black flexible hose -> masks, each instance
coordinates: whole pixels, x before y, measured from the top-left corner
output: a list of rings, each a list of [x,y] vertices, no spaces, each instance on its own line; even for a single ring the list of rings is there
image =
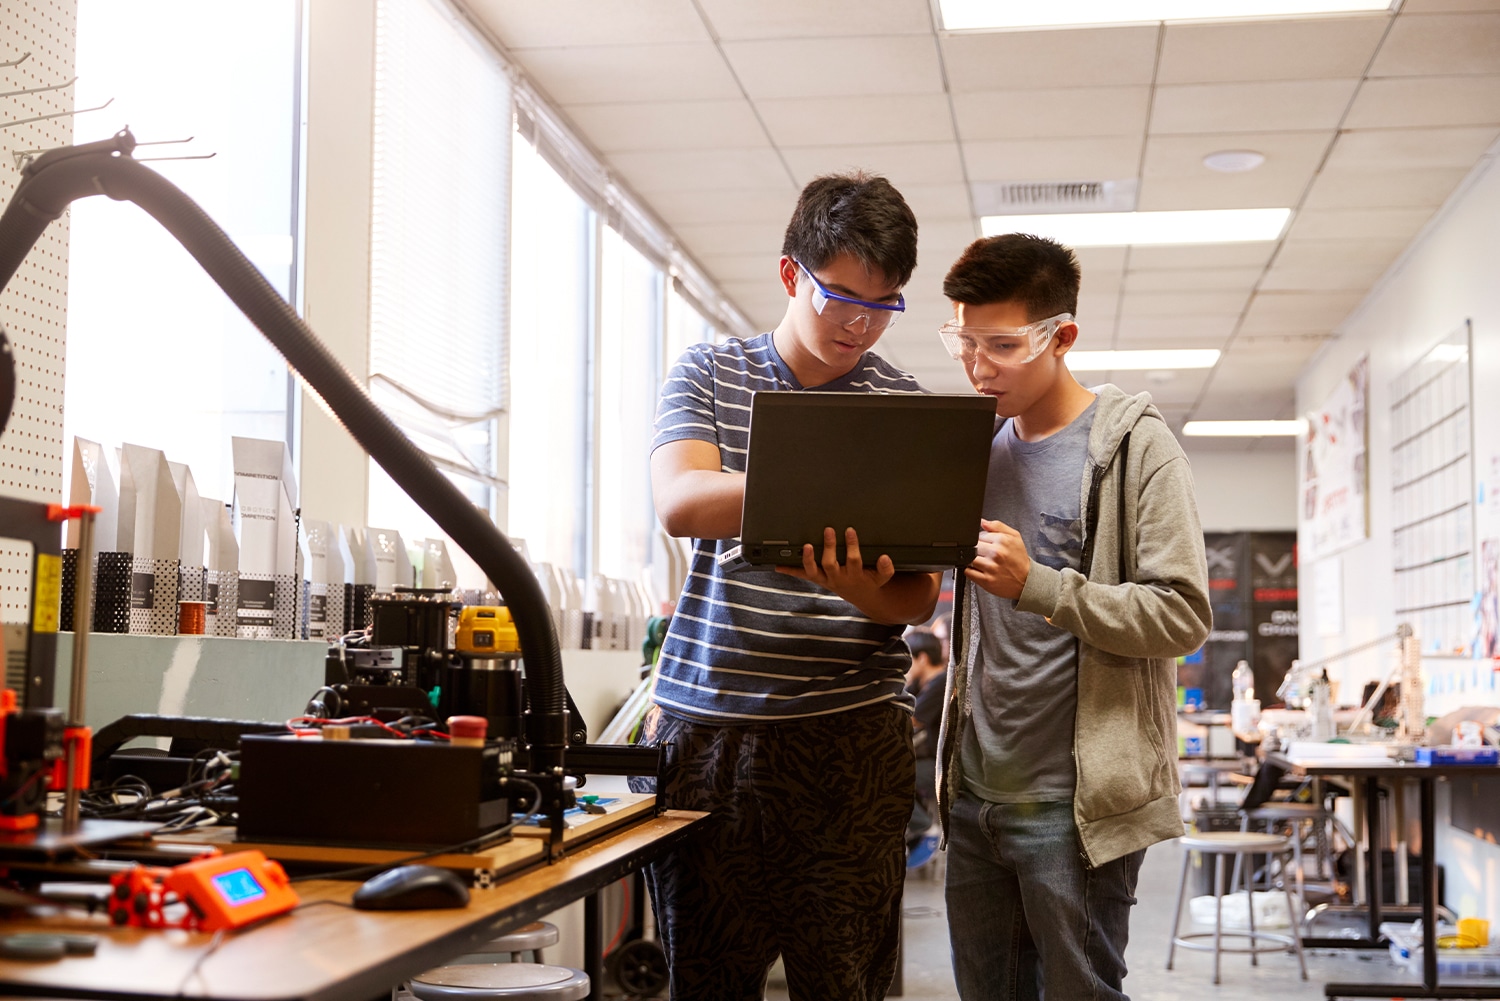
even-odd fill
[[[77,198],[98,194],[138,204],[178,240],[271,343],[353,437],[411,498],[481,567],[504,595],[515,620],[527,669],[533,771],[549,772],[561,763],[568,730],[567,700],[558,642],[546,600],[529,567],[506,538],[379,409],[364,390],[204,211],[175,185],[129,156],[136,142],[127,130],[106,141],[51,151],[29,165],[0,219],[0,292],[49,224]]]

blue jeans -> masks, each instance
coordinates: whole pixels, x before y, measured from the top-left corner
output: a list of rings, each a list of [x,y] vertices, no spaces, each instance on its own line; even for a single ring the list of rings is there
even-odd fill
[[[1129,917],[1144,849],[1091,870],[1084,859],[1071,803],[995,804],[963,793],[952,805],[945,893],[956,982],[962,1001],[1127,1001],[1122,991]]]

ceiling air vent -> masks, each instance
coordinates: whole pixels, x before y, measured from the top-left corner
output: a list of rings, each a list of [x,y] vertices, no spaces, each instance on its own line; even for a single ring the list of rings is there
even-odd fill
[[[1018,215],[1084,212],[1134,211],[1136,203],[1138,181],[1134,178],[1123,180],[1058,182],[1051,181],[973,182],[971,187],[977,215]]]

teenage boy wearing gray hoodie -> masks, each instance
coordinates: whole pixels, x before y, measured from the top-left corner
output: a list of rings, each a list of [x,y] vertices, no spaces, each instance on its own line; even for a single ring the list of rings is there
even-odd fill
[[[955,314],[940,335],[976,390],[996,399],[997,415],[977,557],[958,582],[949,682],[938,758],[940,810],[948,845],[946,896],[957,987],[964,1001],[1020,997],[1122,999],[1129,912],[1146,846],[1181,834],[1175,754],[1175,658],[1200,648],[1211,626],[1204,543],[1187,459],[1147,393],[1131,396],[1111,384],[1088,390],[1070,374],[1065,358],[1079,335],[1075,314],[1081,273],[1072,250],[1046,238],[1010,233],[973,242],[948,272],[943,286]]]

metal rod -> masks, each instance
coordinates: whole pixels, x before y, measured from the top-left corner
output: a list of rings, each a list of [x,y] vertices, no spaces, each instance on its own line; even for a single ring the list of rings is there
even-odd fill
[[[77,81],[78,77],[76,76],[71,79],[62,83],[33,88],[0,93],[0,98],[12,97],[46,92],[64,89]]]
[[[72,116],[89,112],[100,110],[109,106],[115,98],[111,98],[104,103],[95,107],[55,113],[2,123],[0,123],[0,130],[34,122]]]
[[[80,727],[84,725],[87,649],[87,644],[91,619],[92,559],[95,513],[87,510],[80,512],[80,527],[75,576],[73,657],[67,726]],[[66,746],[65,771],[66,778],[63,821],[63,830],[68,833],[76,831],[80,824],[79,810],[81,791],[75,783],[75,755],[78,749],[76,743],[70,741]]]

